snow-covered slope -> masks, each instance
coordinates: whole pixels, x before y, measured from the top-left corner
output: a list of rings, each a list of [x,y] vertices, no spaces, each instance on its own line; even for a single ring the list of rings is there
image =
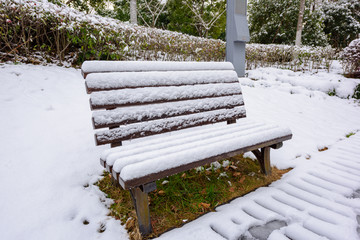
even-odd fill
[[[79,70],[51,66],[15,65],[0,65],[0,122],[1,130],[0,147],[0,239],[37,239],[128,239],[127,234],[119,222],[107,216],[108,212],[107,207],[111,202],[93,185],[101,176],[103,169],[99,163],[100,154],[107,147],[96,147],[93,140],[93,132],[91,124],[91,115],[83,79]],[[324,155],[337,147],[349,133],[360,134],[360,107],[358,101],[331,97],[322,92],[303,88],[307,91],[292,92],[272,80],[265,84],[268,75],[264,74],[264,84],[256,84],[242,87],[248,117],[262,121],[272,122],[281,125],[289,126],[293,133],[293,139],[285,142],[283,148],[272,152],[272,163],[280,168],[295,167],[294,173],[298,176],[308,172],[307,167],[312,160],[334,158],[342,154],[337,151],[332,156]],[[267,195],[264,189],[257,193],[263,200]],[[200,234],[204,226],[200,223],[195,228]],[[246,228],[241,228],[236,231],[246,233]],[[348,228],[341,228],[330,231],[344,231]],[[328,151],[318,152],[325,147],[329,147]],[[294,226],[287,231],[297,232]],[[351,143],[354,149],[358,147],[357,143]],[[294,179],[290,171],[288,179]],[[288,72],[284,71],[282,76],[286,76]],[[240,199],[236,204],[243,204]],[[293,215],[300,217],[309,215]],[[308,212],[314,215],[318,212]],[[260,71],[253,74],[261,74]]]

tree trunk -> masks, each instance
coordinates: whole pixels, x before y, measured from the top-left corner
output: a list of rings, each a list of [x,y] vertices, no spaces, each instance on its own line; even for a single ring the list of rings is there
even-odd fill
[[[303,27],[303,20],[305,5],[305,0],[300,0],[299,14],[297,26],[296,37],[295,45],[298,46],[302,45],[301,44],[301,39]]]
[[[130,0],[130,23],[133,24],[138,24],[137,19],[137,0]]]

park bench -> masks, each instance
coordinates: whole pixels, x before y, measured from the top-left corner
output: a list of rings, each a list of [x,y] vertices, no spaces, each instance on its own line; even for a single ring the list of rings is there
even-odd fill
[[[111,148],[104,151],[100,159],[101,165],[109,171],[113,178],[123,189],[130,190],[136,211],[141,234],[146,235],[152,231],[148,201],[148,193],[156,189],[156,180],[219,160],[231,157],[251,150],[260,162],[263,173],[270,174],[270,148],[279,149],[283,141],[291,139],[292,135],[289,129],[270,124],[254,121],[247,119],[241,88],[232,64],[228,62],[179,62],[85,61],[82,66],[82,74],[86,81],[86,88],[90,96],[90,105],[93,112],[92,122],[95,129],[107,128],[95,133],[96,145],[111,144]]]

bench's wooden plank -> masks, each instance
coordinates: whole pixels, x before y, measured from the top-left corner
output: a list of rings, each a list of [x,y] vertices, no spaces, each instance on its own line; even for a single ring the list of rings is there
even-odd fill
[[[255,145],[243,147],[238,149],[220,154],[210,157],[202,159],[198,161],[191,162],[177,167],[164,170],[144,176],[138,178],[134,178],[130,180],[124,181],[117,172],[113,171],[112,175],[118,180],[120,184],[124,189],[128,189],[138,185],[153,181],[185,171],[216,161],[222,160],[228,158],[254,150],[259,148],[263,148],[281,142],[291,139],[292,135],[291,134],[285,136],[261,142]]]
[[[97,91],[112,90],[128,88],[153,87],[193,85],[198,84],[221,83],[238,83],[238,78],[236,72],[229,70],[224,70],[222,71],[218,70],[216,71],[180,71],[158,72],[121,72],[99,73],[94,73],[89,75],[86,80],[87,93],[89,93]]]
[[[171,140],[169,140],[165,143],[148,146],[147,140],[144,143],[144,148],[141,148],[142,151],[130,150],[124,150],[115,154],[111,154],[106,157],[105,160],[108,166],[113,166],[115,171],[119,172],[128,165],[146,161],[161,156],[170,154],[176,152],[178,153],[176,157],[182,159],[180,155],[185,153],[190,150],[204,147],[217,142],[221,152],[223,147],[222,143],[225,141],[242,138],[246,136],[251,140],[260,133],[264,132],[266,133],[270,131],[278,130],[278,127],[274,125],[264,124],[255,124],[245,127],[238,125],[234,127],[217,130],[214,128],[209,129],[208,132],[204,132],[204,133],[185,138],[181,138],[181,134],[177,134],[173,135]],[[234,148],[238,147],[236,143]]]
[[[92,109],[114,108],[122,106],[130,106],[153,103],[169,102],[183,100],[199,99],[213,97],[229,96],[234,95],[241,95],[241,89],[239,83],[224,83],[222,84],[212,84],[188,86],[164,87],[154,87],[131,89],[113,90],[111,91],[95,92],[90,95],[90,102]]]
[[[233,65],[229,62],[181,62],[159,61],[152,61],[154,62],[146,61],[85,61],[82,65],[82,74],[85,79],[88,74],[98,72],[98,73],[109,72],[125,72],[158,71],[185,71],[216,70],[234,70]]]
[[[107,127],[117,126],[145,121],[146,121],[191,114],[222,109],[228,109],[244,105],[242,95],[233,95],[233,96],[199,99],[184,101],[146,105],[144,106],[136,106],[105,111],[97,111],[93,113],[93,125],[95,129]]]
[[[245,131],[249,129],[253,129],[260,126],[264,126],[264,123],[255,122],[250,120],[246,118],[242,118],[238,124],[234,124],[228,125],[220,123],[215,125],[208,125],[204,127],[196,127],[191,129],[179,131],[174,134],[164,134],[160,137],[156,138],[146,139],[146,146],[143,141],[132,141],[130,145],[130,143],[122,146],[120,152],[118,148],[113,148],[107,149],[102,153],[101,158],[104,162],[106,162],[112,166],[115,160],[129,156],[135,155],[170,147],[204,139],[226,134],[237,131]]]
[[[192,127],[214,123],[243,117],[246,113],[244,107],[238,107],[231,109],[222,109],[213,111],[205,112],[182,116],[175,117],[156,120],[152,121],[133,124],[122,126],[118,128],[99,132],[95,134],[96,140],[96,144],[99,145],[107,144],[113,142],[121,141],[163,133],[187,128]]]

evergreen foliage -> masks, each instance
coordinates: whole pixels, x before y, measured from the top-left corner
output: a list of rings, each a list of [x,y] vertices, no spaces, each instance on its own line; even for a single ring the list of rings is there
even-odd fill
[[[347,46],[351,41],[358,37],[358,35],[360,32],[360,1],[356,0],[340,0],[335,2],[331,2],[324,4],[322,8],[324,13],[325,33],[329,35],[331,45],[336,48],[343,48]]]
[[[294,44],[299,11],[299,0],[290,1],[286,0],[255,0],[250,2],[248,8],[250,37],[251,35],[251,42],[266,44]],[[323,31],[324,27],[322,23],[322,13],[316,10],[311,11],[309,2],[307,2],[304,14],[304,24],[302,45],[319,46],[324,46],[328,43],[326,37]]]
[[[360,38],[354,40],[345,48],[341,54],[341,59],[345,74],[346,74],[351,77],[355,77],[360,78]]]

